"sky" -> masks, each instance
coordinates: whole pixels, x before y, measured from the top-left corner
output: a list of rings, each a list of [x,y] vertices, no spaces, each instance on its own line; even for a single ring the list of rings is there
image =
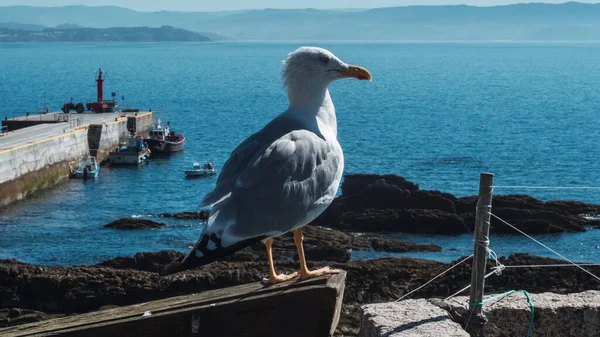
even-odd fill
[[[94,6],[118,6],[143,11],[173,10],[178,11],[207,11],[276,8],[319,8],[323,9],[338,8],[370,8],[415,5],[440,5],[463,4],[482,6],[500,5],[513,3],[528,2],[561,3],[567,2],[569,0],[535,0],[531,1],[507,0],[371,0],[367,1],[361,0],[247,0],[172,0],[166,1],[160,0],[36,0],[0,0],[0,6],[22,5],[45,6],[83,5]],[[578,2],[599,3],[600,0],[580,0]]]

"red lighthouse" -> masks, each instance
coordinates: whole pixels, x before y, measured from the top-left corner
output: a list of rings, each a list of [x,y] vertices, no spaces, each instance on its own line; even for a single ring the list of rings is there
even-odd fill
[[[114,100],[104,100],[103,95],[103,85],[104,81],[102,69],[99,69],[98,74],[96,79],[97,85],[97,102],[91,102],[86,104],[87,109],[97,113],[106,112],[114,112],[118,106],[117,101],[113,99]],[[114,92],[112,96],[115,96]]]
[[[98,76],[96,80],[97,84],[97,102],[103,102],[103,84],[104,80],[102,77],[102,71],[103,70],[99,69]]]

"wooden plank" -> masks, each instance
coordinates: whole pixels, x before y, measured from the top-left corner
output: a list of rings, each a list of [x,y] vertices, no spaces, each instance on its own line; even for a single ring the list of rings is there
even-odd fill
[[[305,281],[292,281],[267,287],[255,283],[170,298],[118,308],[72,316],[1,329],[0,337],[48,336],[72,337],[77,336],[105,336],[114,337],[137,336],[204,336],[277,336],[306,337],[331,336],[338,324],[344,291],[346,272]]]

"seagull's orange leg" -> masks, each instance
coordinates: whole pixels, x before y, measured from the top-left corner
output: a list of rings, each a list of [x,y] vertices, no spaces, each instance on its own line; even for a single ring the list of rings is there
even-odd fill
[[[275,271],[272,254],[272,247],[273,239],[269,237],[265,242],[269,264],[269,277],[262,280],[262,284],[272,284],[284,282],[292,279],[297,277],[299,273],[295,272],[289,275],[282,274],[278,276]]]
[[[330,267],[325,267],[317,270],[311,271],[307,269],[303,246],[303,239],[304,239],[301,228],[294,231],[294,241],[297,248],[299,258],[300,266],[299,273],[302,280],[324,275],[329,274],[337,274],[341,271],[338,270],[328,268]]]

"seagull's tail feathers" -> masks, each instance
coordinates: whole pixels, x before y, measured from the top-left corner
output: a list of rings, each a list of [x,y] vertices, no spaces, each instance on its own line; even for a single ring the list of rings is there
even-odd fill
[[[202,266],[218,260],[235,252],[250,246],[266,238],[266,236],[262,236],[245,239],[223,246],[221,236],[224,230],[222,223],[228,223],[227,219],[220,219],[220,206],[226,205],[216,205],[212,212],[206,227],[204,229],[198,241],[190,251],[184,256],[172,262],[159,273],[162,275],[167,275],[186,270]]]
[[[267,237],[259,237],[243,240],[226,247],[220,246],[220,239],[217,238],[215,234],[203,234],[193,249],[184,256],[172,262],[160,272],[160,275],[167,275],[195,268],[200,267],[220,259],[252,245],[266,238]]]

